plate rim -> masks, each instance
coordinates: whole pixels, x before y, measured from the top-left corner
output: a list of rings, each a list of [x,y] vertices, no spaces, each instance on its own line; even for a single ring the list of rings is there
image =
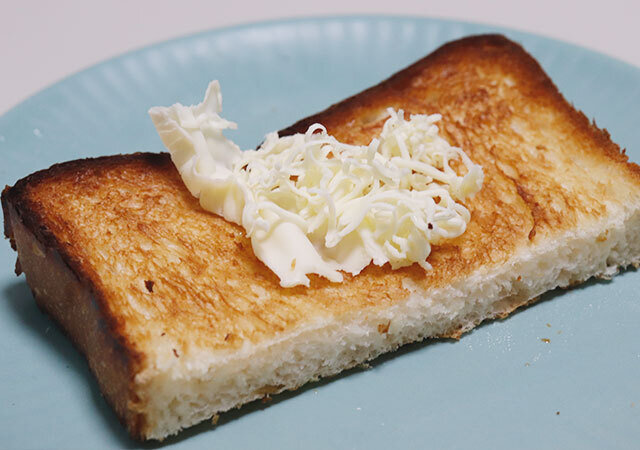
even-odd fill
[[[602,58],[609,64],[613,64],[624,70],[637,71],[636,75],[640,78],[640,67],[608,54],[576,43],[538,33],[511,27],[482,22],[427,16],[414,16],[398,14],[375,14],[317,15],[259,20],[206,29],[157,41],[127,50],[67,74],[61,78],[51,82],[33,92],[11,107],[0,115],[0,127],[7,116],[19,113],[18,110],[35,101],[39,95],[56,88],[62,84],[91,72],[100,70],[103,66],[116,63],[127,58],[135,57],[143,53],[175,44],[180,44],[202,37],[241,31],[246,29],[265,28],[277,26],[327,23],[335,21],[345,22],[390,20],[400,22],[431,22],[444,24],[448,26],[483,27],[488,29],[484,34],[496,33],[503,34],[510,33],[543,40],[565,46],[572,50],[589,53],[593,56]]]

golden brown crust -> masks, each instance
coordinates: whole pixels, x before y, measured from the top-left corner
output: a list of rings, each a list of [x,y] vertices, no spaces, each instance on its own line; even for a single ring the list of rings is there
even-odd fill
[[[75,161],[57,165],[23,179],[2,193],[6,235],[13,241],[21,226],[49,251],[58,255],[66,276],[73,274],[85,294],[96,300],[98,315],[126,363],[127,388],[114,391],[111,401],[134,435],[144,436],[149,425],[139,413],[146,401],[134,386],[134,376],[156,358],[178,358],[197,348],[234,350],[247,343],[263,342],[308,323],[309,318],[335,318],[389,307],[407,298],[406,281],[427,290],[447,285],[482,268],[496,267],[509,261],[515,252],[594,220],[639,193],[640,171],[607,136],[567,103],[537,63],[521,47],[503,37],[491,35],[467,38],[450,43],[384,82],[281,131],[286,134],[304,130],[313,122],[322,122],[331,134],[346,142],[366,143],[381,129],[387,107],[403,108],[408,113],[442,113],[441,131],[452,144],[462,147],[485,171],[484,189],[468,205],[473,218],[464,236],[434,248],[429,260],[434,270],[426,272],[416,265],[391,272],[388,267],[369,266],[357,277],[346,276],[346,282],[337,285],[313,276],[310,287],[281,288],[275,275],[256,259],[241,228],[202,210],[186,189],[167,154],[140,154]],[[520,299],[504,302],[505,315],[523,303]],[[98,367],[95,372],[102,385],[104,375]],[[125,413],[118,405],[127,398]],[[453,330],[448,335],[459,338],[459,331]],[[70,330],[75,325],[62,322]]]
[[[81,177],[88,177],[87,169],[91,168],[102,171],[126,162],[139,159],[152,166],[160,161],[151,154],[133,154],[111,157],[104,157],[72,161],[54,165],[47,169],[36,172],[18,181],[14,187],[5,189],[2,194],[2,201],[5,218],[5,236],[12,240],[13,234],[13,221],[8,219],[7,210],[13,209],[17,221],[23,224],[46,248],[51,249],[59,254],[62,262],[74,273],[79,281],[90,290],[95,298],[102,315],[113,335],[121,345],[122,349],[127,352],[126,357],[131,360],[133,364],[138,364],[142,356],[135,352],[133,344],[127,341],[127,336],[121,332],[122,324],[122,319],[110,313],[108,303],[99,287],[101,283],[99,278],[89,265],[85,264],[81,254],[71,248],[70,243],[61,241],[59,236],[49,222],[48,211],[35,201],[31,193],[37,190],[43,182],[50,186],[55,185],[60,179],[72,176],[76,178],[75,182]]]
[[[38,306],[56,321],[78,349],[87,357],[91,370],[95,374],[105,397],[115,410],[119,419],[134,437],[143,439],[145,432],[145,417],[137,412],[134,404],[138,401],[134,385],[134,377],[138,372],[142,356],[130,342],[130,338],[122,329],[123,318],[111,313],[107,299],[94,281],[96,275],[82,260],[82,255],[70,250],[47,224],[46,213],[30,198],[29,191],[37,189],[42,181],[55,184],[55,180],[84,171],[91,164],[96,164],[105,169],[140,157],[146,164],[155,165],[158,155],[143,155],[133,154],[87,160],[78,160],[54,165],[48,169],[36,172],[18,181],[13,188],[6,187],[1,194],[5,235],[10,241],[12,248],[17,251],[16,270],[24,271]]]
[[[18,253],[18,262],[23,268],[37,305],[57,323],[81,353],[87,357],[90,368],[98,381],[102,393],[116,412],[123,425],[128,428],[133,436],[143,437],[144,417],[131,407],[136,401],[136,396],[132,382],[136,372],[129,355],[130,351],[122,346],[114,332],[110,328],[96,300],[86,283],[82,283],[64,262],[60,254],[52,247],[46,247],[20,221],[13,207],[6,209],[5,226],[10,225],[10,234]]]
[[[526,97],[537,102],[542,102],[553,108],[558,109],[577,131],[593,141],[598,149],[603,152],[613,161],[620,163],[628,163],[628,156],[619,146],[612,141],[607,130],[599,128],[582,113],[567,102],[553,82],[546,74],[537,61],[518,44],[501,35],[489,34],[464,38],[445,44],[429,55],[378,84],[327,108],[326,110],[305,118],[280,131],[280,135],[288,135],[305,131],[313,123],[321,123],[326,126],[330,133],[334,128],[340,130],[339,136],[354,138],[354,133],[343,132],[344,125],[357,119],[376,118],[377,126],[381,124],[376,112],[390,106],[403,108],[407,111],[412,111],[416,103],[406,96],[415,89],[410,88],[418,79],[424,84],[431,84],[433,91],[444,91],[461,66],[465,77],[469,74],[468,69],[474,65],[476,69],[485,66],[490,73],[493,66],[500,66],[496,69],[512,73],[517,80],[526,82],[525,88],[521,93]],[[435,92],[433,96],[427,95],[417,101],[419,106],[437,106]],[[640,166],[634,163],[626,164],[624,168],[640,180]],[[465,82],[472,84],[473,80],[466,78]],[[372,122],[361,129],[376,124]],[[368,135],[359,135],[368,139]],[[440,112],[436,108],[431,111]]]

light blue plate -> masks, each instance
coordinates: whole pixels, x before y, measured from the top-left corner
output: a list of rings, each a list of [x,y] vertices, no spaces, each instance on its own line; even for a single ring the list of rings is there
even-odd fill
[[[378,360],[370,370],[360,370],[277,398],[267,407],[257,403],[223,416],[217,428],[204,423],[167,442],[175,448],[366,448],[375,449],[422,448],[639,448],[640,437],[640,273],[629,271],[609,282],[595,282],[574,290],[551,293],[541,302],[509,318],[480,327],[457,342],[442,341],[412,346]],[[278,129],[381,80],[435,49],[442,43],[469,34],[498,31],[521,43],[538,59],[570,101],[611,132],[613,139],[627,149],[632,160],[640,161],[640,70],[613,59],[578,47],[534,35],[479,25],[418,18],[353,17],[283,21],[217,30],[145,48],[95,66],[42,91],[0,117],[0,185],[11,184],[31,172],[64,160],[124,152],[163,150],[146,112],[149,106],[199,102],[210,79],[220,79],[224,91],[225,116],[241,124],[234,137],[244,149],[257,145],[267,131]],[[82,357],[49,319],[38,312],[24,279],[13,276],[15,256],[6,241],[0,247],[0,351],[4,362],[0,368],[0,448],[90,448],[135,447],[103,399]]]

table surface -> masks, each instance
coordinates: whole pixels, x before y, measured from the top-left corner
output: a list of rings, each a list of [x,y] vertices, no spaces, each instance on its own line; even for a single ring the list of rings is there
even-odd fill
[[[0,17],[0,56],[3,87],[0,91],[0,115],[41,89],[69,75],[113,56],[156,42],[214,28],[280,18],[357,14],[387,14],[437,17],[492,24],[533,32],[581,45],[610,55],[640,67],[640,28],[636,25],[640,12],[640,3],[626,0],[610,0],[605,4],[593,1],[577,2],[564,2],[556,0],[541,0],[524,4],[507,0],[437,2],[420,0],[397,0],[377,3],[370,0],[324,0],[320,2],[292,2],[288,0],[271,0],[267,2],[236,0],[224,3],[207,0],[185,0],[178,2],[159,2],[155,0],[114,0],[107,2],[94,2],[83,0],[62,0],[54,2],[43,0],[25,0],[4,3]]]

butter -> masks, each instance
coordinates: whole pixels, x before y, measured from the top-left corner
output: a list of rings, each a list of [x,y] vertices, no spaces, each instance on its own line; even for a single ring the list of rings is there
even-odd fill
[[[412,115],[407,121],[402,111],[388,110],[389,116],[379,137],[373,139],[369,145],[350,145],[336,141],[321,124],[313,124],[306,133],[282,137],[270,132],[259,149],[243,151],[223,135],[224,129],[236,129],[236,124],[221,117],[222,103],[219,82],[213,81],[208,88],[203,103],[193,106],[153,107],[149,113],[186,186],[204,208],[244,227],[251,241],[254,254],[278,276],[283,287],[309,284],[308,274],[317,274],[335,282],[343,281],[343,272],[356,275],[371,262],[380,266],[388,263],[394,269],[417,263],[427,270],[431,267],[427,261],[432,245],[462,235],[470,219],[470,213],[462,203],[480,191],[484,172],[461,149],[452,146],[438,134],[439,115]],[[455,171],[449,163],[455,159],[464,170]]]

